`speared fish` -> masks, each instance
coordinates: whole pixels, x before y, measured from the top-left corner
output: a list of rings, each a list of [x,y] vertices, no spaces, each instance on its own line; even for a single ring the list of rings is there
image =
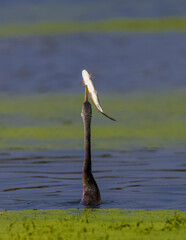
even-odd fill
[[[88,89],[89,94],[95,105],[98,110],[105,116],[110,119],[114,121],[116,121],[115,119],[111,117],[104,113],[100,105],[100,104],[97,91],[96,91],[92,81],[91,79],[91,75],[89,75],[89,73],[85,70],[83,70],[82,73],[83,82],[85,86],[85,102],[88,99],[87,92]]]

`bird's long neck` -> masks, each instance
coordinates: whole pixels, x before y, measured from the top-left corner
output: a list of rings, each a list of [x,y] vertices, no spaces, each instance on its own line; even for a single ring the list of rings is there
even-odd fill
[[[81,115],[83,120],[84,126],[84,141],[85,155],[85,159],[83,167],[83,172],[91,172],[91,119],[92,113],[91,104],[87,101],[85,101],[83,105],[82,111]]]

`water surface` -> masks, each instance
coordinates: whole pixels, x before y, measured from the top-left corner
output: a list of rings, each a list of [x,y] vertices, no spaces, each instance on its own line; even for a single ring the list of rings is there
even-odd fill
[[[93,171],[101,192],[103,204],[99,208],[123,208],[146,209],[177,209],[181,211],[186,211],[186,183],[186,166],[185,162],[186,152],[184,148],[171,149],[173,150],[149,149],[143,149],[140,151],[117,152],[101,151],[93,152]],[[0,151],[0,196],[1,194],[0,203],[1,208],[9,210],[22,209],[52,209],[83,208],[79,203],[82,195],[82,175],[83,151],[63,151],[28,151]]]
[[[81,73],[82,69],[86,69],[92,74],[92,78],[100,94],[105,93],[119,93],[125,94],[130,92],[155,90],[160,91],[178,88],[186,87],[185,77],[186,75],[186,48],[185,44],[186,40],[186,33],[159,33],[155,34],[135,33],[111,33],[105,34],[88,33],[74,34],[44,36],[0,38],[0,70],[1,74],[0,85],[0,92],[7,93],[27,94],[52,92],[69,93],[83,93],[80,83],[82,80]]]
[[[1,24],[12,23],[29,22],[54,21],[93,21],[102,19],[127,17],[128,18],[134,18],[138,17],[142,18],[163,17],[173,17],[178,16],[182,17],[186,15],[186,5],[184,0],[139,0],[132,0],[134,1],[127,0],[104,0],[100,1],[96,0],[92,1],[76,0],[65,0],[61,1],[57,0],[47,0],[43,1],[41,0],[34,1],[24,0],[5,0],[7,1],[0,0],[0,20]]]

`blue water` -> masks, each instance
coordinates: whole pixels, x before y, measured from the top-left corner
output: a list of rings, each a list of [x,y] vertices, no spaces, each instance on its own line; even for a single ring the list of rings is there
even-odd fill
[[[186,152],[184,148],[171,149],[173,150],[153,149],[144,149],[140,151],[132,152],[93,152],[92,160],[93,162],[93,172],[100,189],[103,203],[99,208],[124,208],[147,209],[176,209],[182,211],[186,211],[186,166],[185,162]],[[9,210],[22,209],[50,209],[83,208],[79,203],[82,195],[82,177],[83,151],[0,151],[0,204],[1,208]]]
[[[27,22],[50,21],[92,21],[106,19],[118,18],[127,17],[133,18],[140,17],[138,18],[167,17],[182,17],[186,16],[186,4],[185,0],[126,0],[96,0],[92,1],[78,0],[33,0],[0,0],[0,24],[13,23],[23,23]]]
[[[155,34],[133,33],[112,33],[108,34],[76,34],[47,36],[0,38],[0,92],[7,93],[20,93],[24,94],[31,93],[55,92],[68,93],[82,93],[82,87],[79,83],[82,81],[81,72],[85,68],[92,74],[92,78],[96,87],[100,93],[124,93],[140,91],[161,91],[186,87],[186,83],[185,79],[186,73],[186,33],[159,33]]]
[[[129,92],[146,91],[165,91],[177,88],[186,88],[185,78],[186,74],[186,33],[173,33],[134,33],[80,34],[58,35],[45,36],[0,38],[0,94],[31,94],[47,92],[74,93],[82,93],[82,87],[78,84],[82,81],[81,72],[85,67],[92,74],[92,78],[99,93],[119,93],[125,94]],[[99,208],[170,209],[177,209],[186,212],[186,173],[186,166],[185,162],[186,150],[180,148],[168,150],[156,149],[131,152],[93,152],[93,172],[100,189],[103,203]],[[82,208],[79,204],[82,193],[82,175],[83,151],[13,151],[5,150],[0,152],[0,207],[8,210],[44,208]],[[185,16],[186,10],[186,3],[182,0],[177,1],[173,0],[129,1],[83,1],[44,1],[32,1],[32,7],[29,1],[0,1],[0,24],[11,23],[23,23],[27,22],[72,20],[79,21],[124,17],[142,17]]]

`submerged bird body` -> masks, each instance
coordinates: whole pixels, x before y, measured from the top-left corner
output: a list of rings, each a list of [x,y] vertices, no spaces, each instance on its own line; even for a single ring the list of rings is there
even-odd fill
[[[86,206],[95,206],[101,204],[101,197],[99,189],[97,184],[94,178],[92,173],[91,160],[91,122],[92,112],[91,105],[88,101],[88,92],[98,110],[104,115],[110,119],[114,121],[116,120],[112,118],[103,112],[99,102],[97,91],[96,91],[90,76],[86,70],[82,71],[83,82],[85,86],[85,95],[84,102],[81,115],[83,120],[84,128],[84,138],[85,154],[85,158],[83,166],[83,195],[82,200],[81,202]]]
[[[87,101],[85,101],[83,105],[82,111],[81,115],[83,120],[84,126],[84,138],[85,154],[85,158],[83,166],[83,192],[82,203],[85,205],[89,206],[93,206],[101,204],[101,198],[99,189],[97,184],[94,178],[92,173],[91,154],[91,119],[92,113],[91,104]]]

